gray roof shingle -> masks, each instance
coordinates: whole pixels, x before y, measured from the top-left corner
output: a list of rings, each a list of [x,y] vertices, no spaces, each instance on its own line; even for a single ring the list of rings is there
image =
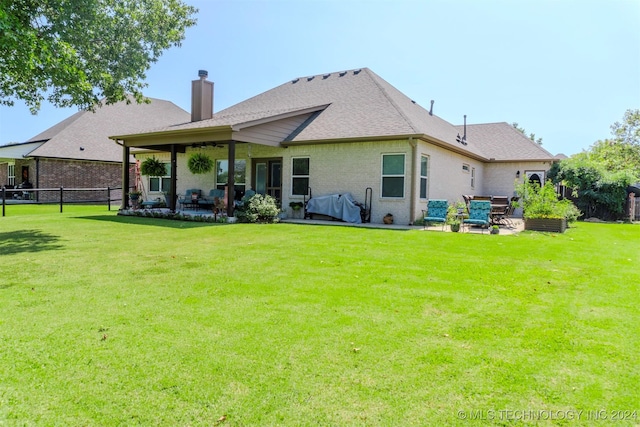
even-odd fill
[[[165,126],[170,123],[190,121],[190,114],[169,101],[157,99],[150,99],[150,104],[138,104],[134,102],[128,104],[124,101],[98,108],[95,113],[88,111],[80,111],[30,139],[26,142],[47,141],[28,155],[34,157],[39,157],[118,162],[122,161],[122,149],[111,140],[107,136],[124,131],[130,133],[140,132],[151,127]]]
[[[549,159],[553,156],[508,125],[513,132],[503,127],[503,123],[468,126],[466,146],[457,141],[457,137],[463,134],[462,126],[456,126],[437,116],[433,115],[369,69],[361,69],[297,78],[218,112],[211,119],[156,128],[152,132],[185,131],[223,126],[238,126],[256,120],[274,118],[279,115],[316,108],[320,113],[295,134],[290,141],[299,143],[358,138],[371,138],[420,135],[445,147],[484,159],[520,160]],[[117,135],[127,135],[121,127]]]
[[[548,160],[555,157],[547,151],[539,144],[533,141],[512,126],[505,122],[494,123],[478,124],[467,125],[467,139],[481,146],[484,154],[486,158],[500,161],[515,160]],[[461,134],[463,133],[463,126],[457,126]]]

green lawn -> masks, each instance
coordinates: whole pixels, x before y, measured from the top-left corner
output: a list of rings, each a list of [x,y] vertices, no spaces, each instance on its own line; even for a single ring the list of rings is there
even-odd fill
[[[640,424],[640,322],[638,297],[640,288],[640,225],[578,223],[564,234],[523,233],[511,236],[293,225],[216,225],[118,216],[102,207],[70,206],[62,215],[50,207],[10,206],[0,222],[0,425],[114,426],[119,425],[205,426],[326,425],[418,426],[475,425],[602,425],[622,416],[619,426]]]

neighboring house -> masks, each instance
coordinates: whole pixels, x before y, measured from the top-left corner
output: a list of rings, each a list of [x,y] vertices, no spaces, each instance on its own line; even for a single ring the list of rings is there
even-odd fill
[[[169,101],[151,99],[149,104],[141,104],[121,102],[97,108],[95,112],[82,110],[23,143],[0,146],[0,186],[16,187],[27,181],[36,188],[91,188],[120,187],[122,183],[122,165],[123,149],[114,144],[107,136],[126,129],[130,132],[191,120],[189,114]],[[75,200],[87,200],[97,197],[87,192],[73,194]],[[60,197],[56,194],[46,193],[37,195],[41,201]]]
[[[455,126],[434,114],[417,104],[370,70],[363,69],[297,78],[212,115],[213,84],[206,80],[206,71],[201,71],[200,80],[192,81],[192,121],[141,133],[127,133],[123,130],[111,138],[124,146],[125,165],[131,148],[153,150],[135,155],[140,160],[152,155],[167,162],[167,176],[142,180],[150,197],[161,196],[161,189],[177,195],[191,188],[200,188],[205,194],[211,189],[234,185],[237,199],[247,189],[275,196],[285,207],[292,201],[301,201],[311,188],[313,197],[348,192],[358,201],[363,202],[367,188],[373,189],[372,222],[381,222],[386,213],[392,213],[397,223],[411,223],[418,218],[430,198],[460,200],[464,194],[513,196],[515,180],[528,178],[544,180],[546,172],[555,160],[551,154],[506,123]],[[216,161],[216,170],[207,175],[192,175],[187,168],[188,157],[195,152],[206,153]]]

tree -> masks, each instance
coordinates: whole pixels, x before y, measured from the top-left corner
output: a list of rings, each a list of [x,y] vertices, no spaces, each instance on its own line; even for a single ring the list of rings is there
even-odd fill
[[[616,140],[621,143],[632,144],[630,145],[640,146],[640,109],[628,109],[624,114],[622,123],[616,122],[611,126],[611,130]]]
[[[540,137],[536,139],[536,135],[533,133],[528,134],[528,138],[540,145],[542,145],[542,138]],[[523,135],[527,136],[527,133],[525,129],[519,126],[517,122],[513,122],[511,125],[517,130],[523,134]]]
[[[576,203],[587,217],[596,216],[607,218],[617,218],[623,216],[628,186],[640,180],[640,110],[627,110],[622,122],[616,122],[611,127],[613,138],[597,141],[587,150],[576,154],[552,167],[549,176],[555,183],[561,183],[573,189],[574,196],[577,197]]]
[[[46,99],[56,106],[65,107],[75,105],[81,108],[93,109],[103,97],[108,104],[128,99],[126,95],[131,94],[139,103],[144,100],[142,89],[147,86],[144,82],[146,70],[171,46],[179,46],[185,35],[185,30],[196,23],[194,16],[197,10],[176,0],[0,0],[0,104],[12,106],[15,99],[22,99],[34,114],[40,109],[42,101]]]

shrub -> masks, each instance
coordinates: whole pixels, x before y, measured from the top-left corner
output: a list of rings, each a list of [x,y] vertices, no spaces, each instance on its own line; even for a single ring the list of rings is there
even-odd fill
[[[537,183],[526,181],[516,185],[516,192],[520,198],[518,205],[523,207],[523,216],[525,219],[544,218],[553,218],[560,219],[565,218],[570,222],[574,221],[582,214],[569,199],[559,200],[554,186],[551,181],[547,181],[541,186]]]
[[[255,194],[243,204],[243,208],[236,211],[236,215],[239,221],[253,223],[273,223],[278,221],[278,215],[280,211],[274,198],[268,195]]]

